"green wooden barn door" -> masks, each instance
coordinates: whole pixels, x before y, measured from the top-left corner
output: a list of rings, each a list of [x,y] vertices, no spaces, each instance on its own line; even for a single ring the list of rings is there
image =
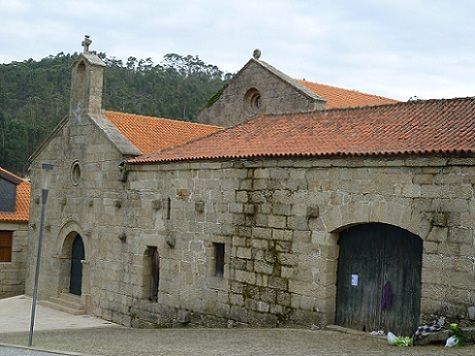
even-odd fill
[[[406,230],[390,225],[378,223],[369,223],[352,227],[341,232],[339,241],[340,249],[338,268],[336,318],[336,324],[354,329],[367,331],[380,330],[391,331],[400,335],[411,335],[417,326],[420,312],[420,284],[422,252],[422,242],[420,238]]]

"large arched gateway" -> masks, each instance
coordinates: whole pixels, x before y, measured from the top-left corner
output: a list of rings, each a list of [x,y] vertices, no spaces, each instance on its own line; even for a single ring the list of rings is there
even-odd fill
[[[368,223],[351,227],[340,232],[336,310],[336,324],[343,326],[366,331],[381,330],[392,331],[400,335],[411,335],[418,325],[420,312],[422,248],[422,241],[419,237],[404,229],[391,225],[379,223]]]

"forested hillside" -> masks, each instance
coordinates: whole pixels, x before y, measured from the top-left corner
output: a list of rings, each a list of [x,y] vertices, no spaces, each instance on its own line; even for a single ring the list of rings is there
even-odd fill
[[[229,73],[225,74],[217,67],[203,62],[196,56],[182,56],[175,54],[167,54],[159,64],[154,64],[151,59],[138,59],[130,56],[126,62],[113,58],[108,58],[103,52],[99,55],[107,65],[104,81],[103,105],[104,109],[194,121],[198,112],[207,102],[231,77]],[[69,102],[70,72],[72,62],[77,58],[77,54],[72,55],[61,53],[55,56],[50,56],[39,61],[31,60],[0,65],[0,165],[23,176],[27,170],[29,156],[67,113]]]

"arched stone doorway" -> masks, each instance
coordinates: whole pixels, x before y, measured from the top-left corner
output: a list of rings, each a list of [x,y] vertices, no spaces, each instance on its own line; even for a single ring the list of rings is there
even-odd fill
[[[70,222],[64,226],[58,237],[58,246],[60,247],[57,255],[58,261],[58,293],[71,293],[83,297],[89,295],[89,266],[86,258],[90,258],[88,246],[88,241],[77,224]]]
[[[340,232],[337,281],[336,316],[336,324],[346,327],[367,331],[380,330],[391,331],[400,335],[411,335],[415,330],[419,322],[420,310],[422,253],[422,240],[416,235],[406,230],[396,226],[380,223],[367,223],[350,227]]]
[[[82,264],[84,260],[85,256],[84,246],[83,241],[80,235],[76,234],[72,244],[71,253],[71,265],[70,274],[69,291],[71,294],[80,295],[82,294],[82,280],[83,268]]]

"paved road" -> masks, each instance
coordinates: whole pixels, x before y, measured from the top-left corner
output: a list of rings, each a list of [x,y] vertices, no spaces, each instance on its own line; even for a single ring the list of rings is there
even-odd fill
[[[66,355],[64,354],[52,353],[39,351],[29,350],[16,348],[4,347],[0,346],[0,356],[51,356]]]
[[[67,329],[72,328],[78,328],[97,327],[111,325],[117,325],[89,315],[80,315],[76,316],[49,308],[40,303],[37,307],[35,330]],[[0,333],[29,331],[31,307],[31,298],[24,296],[17,296],[12,298],[0,299]]]
[[[410,348],[400,348],[387,345],[385,339],[365,336],[345,334],[333,331],[321,330],[314,331],[306,329],[249,329],[245,328],[227,329],[188,328],[178,329],[133,329],[113,327],[99,329],[42,331],[37,333],[34,340],[34,345],[46,349],[50,349],[81,352],[94,355],[121,356],[131,355],[140,356],[165,355],[203,355],[207,356],[228,355],[250,356],[255,355],[414,355],[435,355],[439,354],[460,355],[475,355],[475,350],[473,346],[454,349],[445,349],[441,346],[422,346]],[[17,344],[25,342],[25,334],[0,334],[0,342]]]

